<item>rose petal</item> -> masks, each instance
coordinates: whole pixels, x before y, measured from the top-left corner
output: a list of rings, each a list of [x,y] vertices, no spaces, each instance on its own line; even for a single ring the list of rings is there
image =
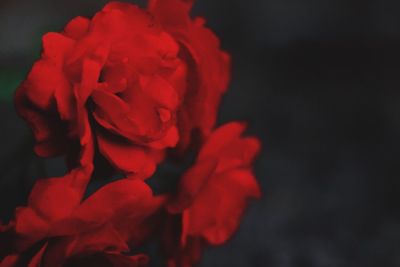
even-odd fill
[[[65,26],[64,31],[65,35],[73,39],[77,40],[82,38],[87,32],[89,28],[90,20],[86,18],[79,16],[73,19]]]
[[[94,112],[94,116],[97,122],[104,127],[109,130],[115,133],[123,136],[133,141],[136,141],[141,132],[136,122],[129,118],[129,114],[130,108],[122,99],[115,95],[111,93],[104,90],[95,90],[92,95],[93,101],[97,104]]]
[[[152,98],[155,102],[163,107],[167,108],[171,110],[175,110],[179,102],[177,93],[173,87],[169,83],[159,76],[155,75],[149,79],[147,83],[145,83],[142,89],[146,94]]]
[[[175,147],[179,140],[179,135],[177,127],[170,127],[165,134],[166,135],[162,138],[156,141],[148,143],[148,146],[155,149],[162,149],[168,147]]]
[[[87,251],[102,251],[106,250],[118,252],[125,252],[129,250],[128,246],[111,224],[108,223],[98,228],[93,229],[79,235],[74,242],[75,246],[72,247],[69,252],[69,255],[78,254]]]
[[[16,216],[16,222],[15,231],[19,234],[23,234],[21,235],[27,236],[31,239],[38,240],[42,238],[46,235],[49,228],[49,222],[42,218],[31,208],[27,207],[28,208],[17,208],[15,218]]]
[[[139,203],[141,202],[145,203],[146,200],[151,199],[152,195],[151,189],[142,181],[138,180],[123,179],[109,184],[100,189],[90,197],[74,212],[74,216],[85,221],[101,222],[112,216],[118,209],[131,202]],[[116,195],[120,197],[115,198]]]
[[[112,140],[112,137],[108,138],[102,134],[98,134],[97,137],[99,149],[102,154],[118,169],[126,173],[132,173],[137,175],[143,178],[147,178],[151,176],[154,172],[156,167],[155,160],[151,154],[147,151],[148,149],[120,141]]]
[[[63,84],[65,83],[63,79],[62,74],[56,67],[53,63],[48,60],[40,60],[35,62],[27,78],[23,83],[18,89],[18,93],[22,95],[30,101],[34,105],[40,109],[45,110],[50,108],[54,93],[59,84]]]
[[[179,0],[148,0],[148,9],[161,23],[165,27],[169,29],[175,29],[173,28],[179,29],[183,27],[187,27],[190,22],[189,13],[194,1],[192,0],[187,1]]]
[[[80,88],[78,94],[79,97],[82,102],[86,102],[86,100],[92,93],[92,92],[95,88],[99,80],[101,70],[102,66],[97,60],[89,59],[87,59],[83,61],[82,75],[82,80]]]
[[[44,35],[42,39],[43,45],[43,49],[42,58],[47,59],[57,66],[58,68],[62,69],[64,63],[64,59],[68,52],[74,47],[75,41],[60,33],[51,32]]]
[[[29,197],[29,206],[40,216],[46,220],[53,221],[58,220],[67,216],[72,212],[80,201],[80,197],[76,190],[69,185],[72,175],[70,174],[60,178],[51,178],[38,180],[33,188]]]
[[[246,138],[242,138],[237,140],[233,142],[229,145],[224,148],[219,154],[219,162],[217,172],[222,172],[231,169],[241,167],[246,167],[251,165],[258,154],[261,148],[261,144],[258,138],[252,137],[248,137]]]
[[[185,173],[181,178],[178,188],[178,193],[174,200],[168,204],[168,211],[172,213],[179,213],[191,205],[197,195],[203,188],[207,183],[209,178],[211,177],[217,166],[217,160],[211,159],[209,160],[203,161],[195,165],[187,171]]]
[[[259,187],[253,175],[247,170],[235,170],[212,177],[207,185],[197,197],[190,208],[184,211],[183,220],[183,240],[187,236],[203,236],[210,244],[219,245],[227,241],[237,229],[249,198],[258,198],[260,195]]]
[[[220,127],[210,135],[206,142],[199,153],[198,160],[202,160],[208,157],[213,156],[219,156],[219,152],[225,147],[229,144],[238,139],[247,126],[243,123],[237,122],[231,122]]]

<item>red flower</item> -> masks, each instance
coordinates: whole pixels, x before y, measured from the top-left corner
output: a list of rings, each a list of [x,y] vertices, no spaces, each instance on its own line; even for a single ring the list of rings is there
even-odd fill
[[[35,150],[38,155],[45,157],[60,155],[67,156],[68,172],[65,176],[37,181],[29,197],[27,206],[17,208],[15,218],[8,226],[0,226],[0,253],[1,266],[8,267],[26,266],[30,267],[111,266],[121,267],[147,265],[148,259],[145,255],[127,256],[128,252],[134,250],[159,230],[163,230],[169,267],[189,267],[200,259],[204,246],[221,244],[227,241],[237,229],[249,198],[260,198],[260,189],[252,173],[252,163],[260,148],[258,138],[241,136],[246,126],[236,122],[227,124],[213,132],[219,102],[228,85],[230,60],[228,55],[220,49],[218,38],[205,26],[202,18],[191,19],[189,15],[193,0],[149,0],[148,10],[142,10],[132,4],[115,2],[109,3],[91,19],[78,17],[69,22],[61,33],[49,33],[43,36],[43,53],[15,94],[18,113],[32,126],[36,141]],[[153,174],[157,164],[165,159],[167,149],[174,149],[175,154],[181,155],[196,142],[202,146],[195,163],[181,178],[177,194],[169,196],[154,196],[149,186],[142,181]],[[95,176],[103,174],[97,160],[100,153],[116,171],[129,178],[109,183],[83,201],[83,196],[95,168]]]
[[[108,4],[90,20],[82,17],[78,17],[69,22],[62,33],[48,33],[43,38],[43,50],[41,58],[34,65],[26,80],[22,83],[16,94],[16,106],[21,116],[27,120],[33,129],[37,143],[35,149],[39,156],[69,155],[70,168],[91,163],[92,158],[86,150],[93,150],[92,139],[96,139],[99,150],[116,168],[128,174],[136,174],[142,178],[147,178],[154,172],[156,164],[162,160],[165,148],[176,146],[182,135],[181,148],[188,146],[192,130],[199,129],[203,136],[207,135],[214,124],[219,100],[227,85],[229,71],[228,56],[219,50],[218,40],[210,31],[203,27],[198,19],[192,21],[189,17],[189,5],[180,0],[168,1],[150,1],[149,13],[131,4],[114,2]]]
[[[233,122],[221,127],[211,134],[199,153],[195,165],[186,172],[181,179],[177,196],[167,207],[172,214],[182,213],[180,248],[178,252],[178,259],[171,260],[171,266],[191,266],[190,261],[196,261],[200,256],[203,240],[212,245],[221,245],[230,238],[238,227],[249,198],[259,198],[261,194],[259,186],[252,172],[252,163],[260,148],[260,143],[258,139],[253,137],[240,137],[245,128],[244,124]]]
[[[87,260],[88,257],[95,260],[94,255],[102,255],[106,258],[110,258],[110,262],[120,259],[122,264],[109,266],[126,266],[117,254],[128,251],[147,239],[153,230],[153,225],[151,218],[160,208],[164,201],[164,197],[153,197],[151,190],[145,183],[136,179],[125,179],[110,183],[100,189],[87,199],[81,203],[74,189],[70,186],[68,177],[41,180],[37,182],[30,196],[28,206],[17,209],[13,232],[15,237],[13,252],[9,252],[5,262],[9,262],[14,259],[16,263],[4,266],[24,266],[23,262],[37,262],[36,266],[60,266],[69,261]],[[41,247],[40,252],[36,246],[45,242]],[[134,262],[136,258],[128,260]],[[10,231],[7,227],[5,230]]]

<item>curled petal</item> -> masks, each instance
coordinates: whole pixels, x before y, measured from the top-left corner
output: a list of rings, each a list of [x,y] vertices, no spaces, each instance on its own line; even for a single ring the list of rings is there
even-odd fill
[[[122,99],[115,95],[107,92],[103,90],[96,90],[93,94],[93,99],[96,104],[96,108],[94,114],[96,121],[105,128],[123,136],[127,138],[135,140],[139,131],[138,127],[135,122],[129,119],[128,114],[130,110],[129,106],[125,103]]]
[[[162,138],[156,141],[154,141],[149,143],[149,146],[156,149],[162,149],[166,147],[175,147],[179,140],[179,135],[177,127],[170,127]]]

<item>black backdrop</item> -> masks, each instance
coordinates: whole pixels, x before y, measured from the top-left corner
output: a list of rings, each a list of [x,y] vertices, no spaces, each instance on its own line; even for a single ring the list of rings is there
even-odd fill
[[[249,132],[263,139],[264,150],[256,165],[256,172],[263,189],[263,200],[252,203],[237,234],[226,246],[208,249],[201,266],[282,267],[400,266],[400,179],[398,167],[400,162],[400,87],[400,2],[381,0],[326,0],[322,1],[302,0],[198,0],[193,14],[203,15],[222,41],[222,46],[234,56],[233,80],[221,108],[219,123],[240,119],[249,121]],[[3,220],[8,219],[16,205],[24,203],[34,177],[46,172],[50,175],[63,174],[63,167],[59,160],[42,161],[32,156],[29,130],[16,115],[10,97],[18,81],[24,76],[39,53],[41,35],[48,31],[57,31],[70,19],[77,15],[91,16],[105,4],[106,0],[34,0],[0,0],[0,209]]]

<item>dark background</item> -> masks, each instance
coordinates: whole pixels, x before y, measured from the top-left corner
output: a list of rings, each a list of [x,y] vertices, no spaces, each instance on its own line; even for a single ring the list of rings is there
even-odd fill
[[[264,149],[256,165],[256,172],[264,193],[263,200],[252,203],[237,234],[227,245],[207,250],[201,266],[297,267],[400,266],[400,173],[398,168],[400,161],[400,2],[380,0],[252,0],[198,0],[193,13],[206,17],[209,26],[220,36],[223,48],[232,54],[234,62],[232,83],[221,108],[219,123],[240,119],[249,121],[249,132],[263,139]],[[12,92],[39,55],[41,35],[49,31],[58,31],[73,17],[79,15],[91,16],[105,4],[106,0],[71,0],[65,1],[43,0],[0,0],[0,207],[2,218],[7,219],[12,213],[15,206],[24,202],[29,189],[22,177],[33,179],[44,172],[62,174],[64,169],[58,160],[43,162],[32,155],[29,131],[23,121],[16,116],[11,99]]]

